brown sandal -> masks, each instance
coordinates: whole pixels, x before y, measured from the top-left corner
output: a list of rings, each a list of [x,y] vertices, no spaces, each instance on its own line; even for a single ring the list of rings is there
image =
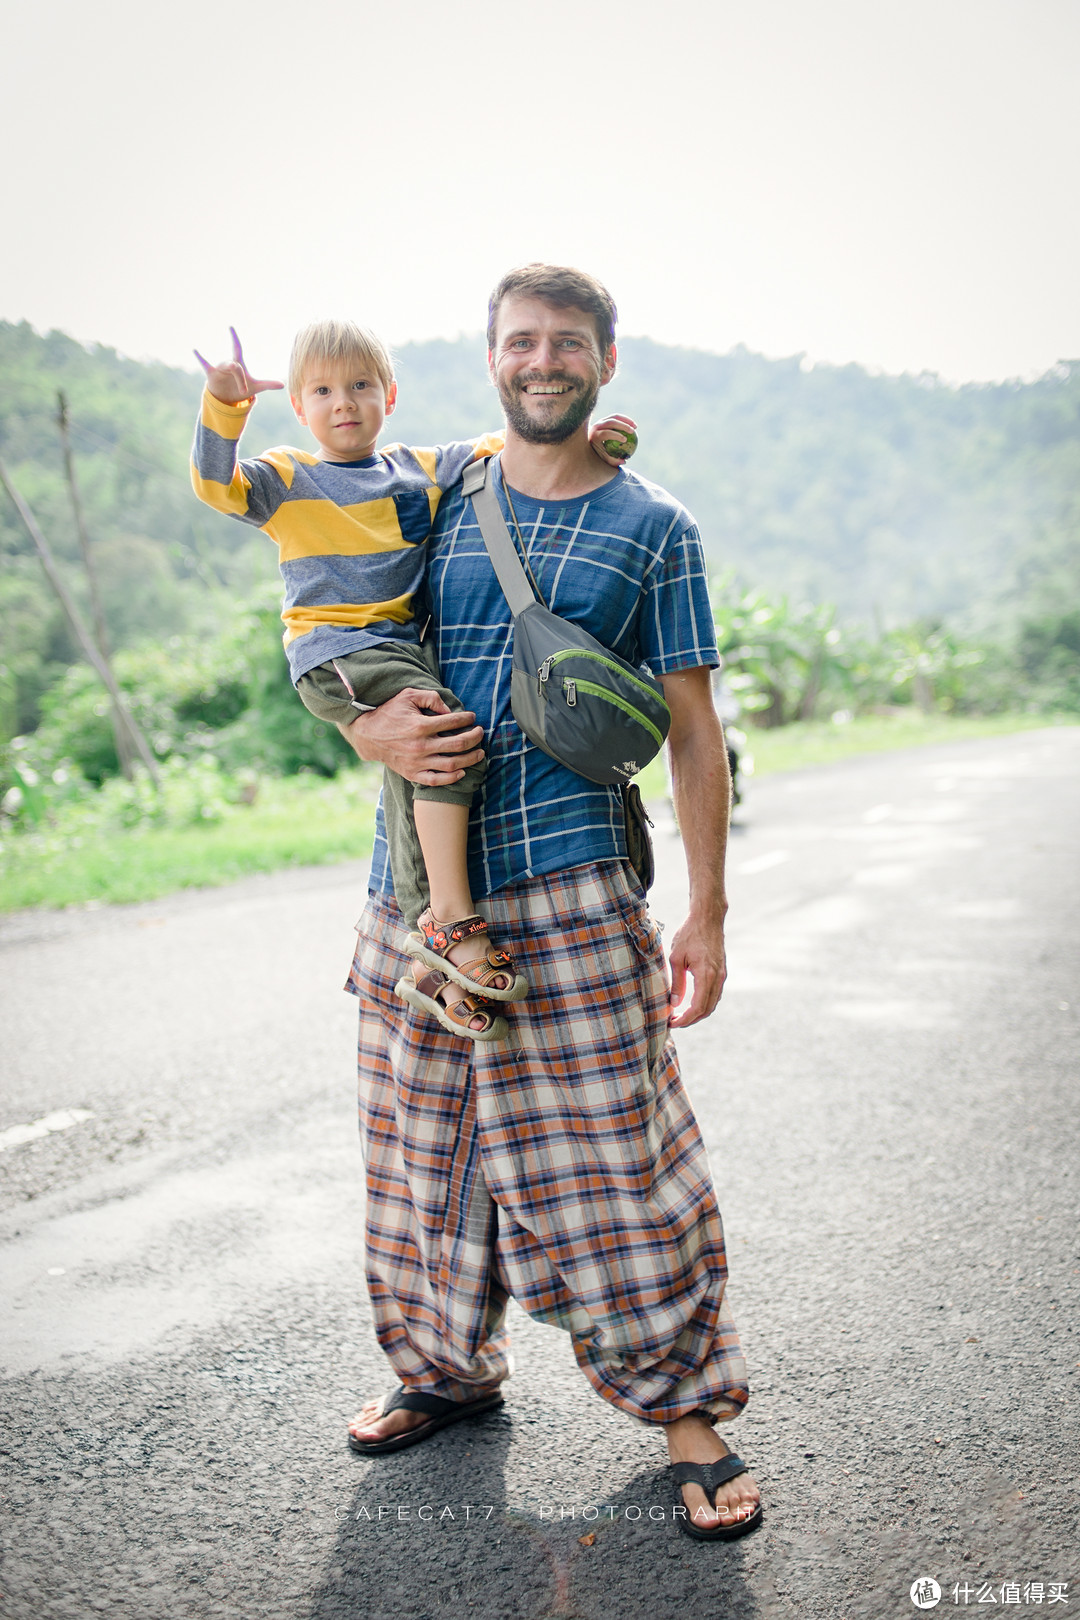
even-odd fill
[[[463,1036],[479,1043],[493,1042],[505,1039],[508,1033],[507,1020],[495,1012],[493,1004],[485,998],[474,993],[468,993],[449,1006],[438,998],[438,992],[452,982],[441,969],[432,969],[417,980],[407,973],[396,984],[396,993],[411,1006],[432,1016],[451,1034]],[[485,1019],[481,1029],[471,1027],[470,1020],[477,1017]]]
[[[447,976],[464,989],[475,994],[479,989],[483,999],[503,1001],[520,1001],[528,994],[528,982],[517,969],[510,955],[489,944],[484,957],[461,964],[454,964],[447,955],[451,947],[479,935],[488,935],[488,924],[483,917],[476,915],[451,923],[443,923],[434,918],[429,907],[418,919],[416,929],[405,936],[403,948],[408,954]],[[509,987],[500,987],[492,982],[500,978],[510,979]]]

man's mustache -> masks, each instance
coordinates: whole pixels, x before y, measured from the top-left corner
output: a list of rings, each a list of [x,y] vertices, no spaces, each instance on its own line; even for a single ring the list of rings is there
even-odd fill
[[[581,385],[580,379],[568,374],[556,372],[552,373],[532,373],[519,376],[513,379],[513,386],[518,392],[533,384],[558,384],[577,389]]]

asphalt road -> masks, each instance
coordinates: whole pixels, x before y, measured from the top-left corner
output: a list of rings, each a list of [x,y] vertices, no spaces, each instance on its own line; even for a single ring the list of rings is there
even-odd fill
[[[720,1013],[679,1040],[687,1076],[709,1146],[728,1232],[732,1299],[750,1363],[752,1398],[732,1437],[762,1482],[768,1520],[759,1534],[729,1546],[690,1544],[671,1523],[661,1438],[608,1410],[583,1383],[562,1336],[514,1312],[517,1363],[505,1410],[395,1457],[363,1461],[344,1449],[344,1424],[362,1399],[392,1384],[372,1337],[362,1282],[360,1165],[354,1116],[353,1003],[341,991],[363,887],[361,866],[300,872],[140,906],[9,918],[0,925],[4,1040],[0,1156],[5,1434],[0,1616],[37,1620],[113,1615],[140,1620],[457,1620],[665,1620],[797,1616],[812,1620],[883,1620],[914,1614],[911,1583],[936,1578],[942,1613],[1012,1606],[1065,1616],[1080,1610],[1077,1058],[1080,727],[882,755],[751,784],[732,842],[731,976]],[[673,930],[682,908],[679,844],[662,827],[654,911]],[[91,1115],[22,1142],[3,1132],[74,1109]]]

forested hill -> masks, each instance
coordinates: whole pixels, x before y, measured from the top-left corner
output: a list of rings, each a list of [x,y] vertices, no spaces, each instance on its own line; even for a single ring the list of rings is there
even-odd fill
[[[1080,524],[1080,362],[1062,365],[1035,382],[947,387],[931,377],[877,377],[856,366],[803,368],[798,358],[771,361],[742,350],[719,356],[628,338],[620,347],[620,373],[601,397],[605,406],[634,415],[642,433],[636,468],[674,491],[698,517],[713,569],[734,567],[745,581],[802,598],[836,601],[845,616],[895,621],[940,614],[972,625],[1077,589]],[[0,323],[0,452],[62,556],[76,556],[55,425],[57,388],[69,394],[78,464],[116,636],[122,643],[193,620],[193,590],[239,590],[272,571],[272,556],[246,545],[247,531],[199,508],[188,488],[186,459],[201,378],[176,369],[126,360],[107,348],[87,349],[61,334],[37,335],[29,326]],[[487,381],[481,340],[406,345],[397,356],[402,399],[388,436],[420,444],[470,435],[499,422],[496,396]],[[42,582],[10,503],[0,494],[0,607],[9,626],[13,600],[30,616]],[[282,442],[306,442],[282,394],[261,399],[247,438],[251,450]]]
[[[635,468],[678,494],[700,522],[712,568],[734,567],[744,580],[801,598],[836,601],[845,615],[894,621],[938,614],[976,624],[1008,615],[1021,601],[1080,587],[1080,362],[1060,366],[1034,383],[947,387],[932,377],[878,377],[857,366],[803,368],[798,357],[772,361],[739,349],[723,357],[631,338],[620,344],[620,373],[601,396],[605,406],[636,417],[642,438]],[[395,436],[419,442],[491,426],[497,415],[478,340],[408,346],[398,355],[402,402],[393,422]]]

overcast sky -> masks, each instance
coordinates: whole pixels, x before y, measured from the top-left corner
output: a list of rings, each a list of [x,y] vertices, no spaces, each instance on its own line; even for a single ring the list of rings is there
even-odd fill
[[[167,7],[129,0],[8,6],[0,71],[3,191],[0,316],[188,366],[193,345],[218,356],[236,323],[255,370],[280,375],[294,328],[325,313],[351,314],[397,342],[480,330],[487,291],[505,268],[536,258],[585,266],[607,282],[620,308],[622,332],[723,352],[734,345],[897,371],[931,369],[954,381],[1034,374],[1080,351],[1077,69],[1080,7],[1076,0],[582,0],[421,0],[312,7],[267,0],[190,0]]]

